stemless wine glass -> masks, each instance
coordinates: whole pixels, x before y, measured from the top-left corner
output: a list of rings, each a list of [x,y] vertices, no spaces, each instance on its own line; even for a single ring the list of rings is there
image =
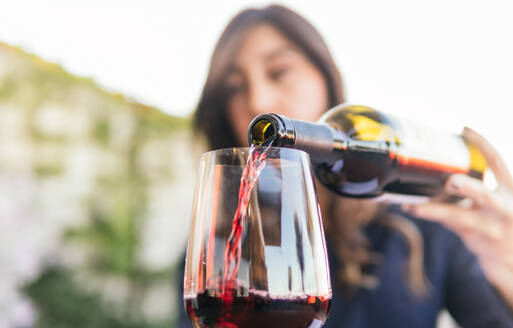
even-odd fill
[[[188,245],[184,281],[184,300],[187,313],[194,327],[288,327],[292,328],[309,327],[321,327],[326,319],[331,301],[331,288],[322,223],[308,154],[300,150],[281,148],[269,148],[265,164],[259,176],[251,178],[256,182],[249,195],[247,211],[238,227],[234,222],[234,216],[238,209],[241,178],[250,152],[250,148],[232,148],[208,152],[202,155],[192,214],[192,221]],[[226,249],[233,246],[232,252]],[[236,255],[231,259],[229,253]],[[233,239],[238,235],[241,239]]]

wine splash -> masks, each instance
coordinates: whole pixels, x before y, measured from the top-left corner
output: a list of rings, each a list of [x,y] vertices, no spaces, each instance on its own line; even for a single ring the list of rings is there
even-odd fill
[[[235,282],[240,262],[241,254],[241,239],[245,224],[247,211],[251,193],[260,173],[266,164],[266,159],[273,139],[269,139],[259,146],[252,145],[250,149],[246,165],[241,178],[238,196],[238,206],[233,219],[231,233],[227,241],[225,252],[225,291],[231,290],[230,286]]]

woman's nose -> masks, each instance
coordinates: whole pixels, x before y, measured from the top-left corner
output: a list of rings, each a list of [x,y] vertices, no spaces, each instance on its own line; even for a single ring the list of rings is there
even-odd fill
[[[256,83],[250,86],[249,93],[249,100],[248,98],[250,112],[255,115],[274,112],[276,111],[278,104],[279,95],[273,86],[267,83]]]

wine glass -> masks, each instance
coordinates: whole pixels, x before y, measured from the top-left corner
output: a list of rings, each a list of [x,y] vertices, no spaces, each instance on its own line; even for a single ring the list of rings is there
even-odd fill
[[[325,243],[319,207],[308,154],[299,150],[283,148],[268,148],[264,157],[252,162],[253,170],[246,169],[246,178],[241,181],[248,157],[255,159],[256,153],[250,152],[250,148],[232,148],[208,152],[202,155],[200,162],[199,177],[196,187],[186,261],[184,280],[184,300],[187,313],[194,327],[268,327],[321,327],[326,319],[331,301],[331,288]],[[259,162],[261,171],[256,173]]]

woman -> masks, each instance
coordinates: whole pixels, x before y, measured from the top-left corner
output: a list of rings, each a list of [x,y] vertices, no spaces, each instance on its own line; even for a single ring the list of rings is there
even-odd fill
[[[507,238],[513,236],[510,227],[509,235],[499,229],[481,231],[476,219],[469,224],[468,218],[476,218],[486,212],[485,220],[511,226],[513,210],[504,206],[506,198],[512,199],[513,180],[499,156],[483,138],[467,129],[464,136],[480,147],[498,178],[505,183],[498,192],[487,191],[479,181],[457,175],[448,180],[447,191],[471,198],[474,202],[472,208],[461,208],[455,205],[429,203],[421,206],[400,208],[366,201],[337,197],[318,185],[319,197],[328,243],[328,249],[332,271],[333,303],[325,327],[433,327],[440,309],[447,308],[463,327],[513,327],[513,317],[506,302],[513,306],[513,286],[508,286],[501,274],[512,274],[513,265],[502,258],[488,258],[489,248],[512,248]],[[274,5],[261,9],[244,10],[232,20],[223,33],[212,56],[210,70],[195,117],[196,129],[206,135],[210,149],[247,145],[246,138],[249,122],[258,114],[274,112],[298,119],[314,121],[327,109],[345,100],[340,75],[326,45],[317,31],[302,17],[283,7]],[[443,222],[460,235],[462,239],[440,225],[427,220]],[[467,250],[461,239],[475,252],[484,267],[484,273],[477,258]],[[494,246],[475,239],[494,237]],[[409,214],[429,219],[419,220]],[[406,275],[402,273],[403,265],[407,268]]]

